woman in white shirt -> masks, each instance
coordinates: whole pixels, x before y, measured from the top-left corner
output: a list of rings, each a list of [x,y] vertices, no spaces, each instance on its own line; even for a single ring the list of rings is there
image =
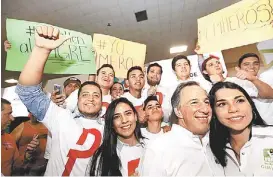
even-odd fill
[[[139,161],[144,149],[144,144],[143,137],[140,130],[140,126],[138,120],[138,115],[136,110],[132,104],[128,99],[124,98],[119,98],[111,102],[105,114],[105,123],[103,141],[101,145],[97,150],[94,155],[91,161],[90,176],[130,176],[134,174],[137,167],[138,167]]]
[[[259,176],[264,175],[273,176],[273,127],[266,127],[252,100],[245,90],[238,85],[230,82],[217,82],[212,88],[209,95],[213,113],[213,117],[210,128],[210,146],[213,153],[216,158],[216,162],[223,167],[226,176],[242,175],[253,176]]]

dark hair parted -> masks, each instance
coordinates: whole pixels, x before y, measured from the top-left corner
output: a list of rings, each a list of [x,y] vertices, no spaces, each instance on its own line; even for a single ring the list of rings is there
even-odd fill
[[[98,87],[100,91],[101,97],[102,100],[102,92],[100,87],[99,84],[95,83],[97,82],[91,81],[87,81],[82,84],[81,85],[79,89],[78,96],[78,98],[81,92],[83,87],[87,85],[92,85]]]
[[[117,140],[118,136],[114,129],[114,123],[113,125],[115,110],[116,108],[119,103],[124,103],[130,106],[134,113],[134,114],[138,116],[137,111],[129,100],[125,98],[118,98],[110,103],[107,110],[105,114],[105,123],[104,128],[103,141],[101,145],[95,152],[92,159],[91,158],[90,176],[121,176],[120,168],[121,164],[120,160],[117,154]],[[134,131],[135,136],[137,140],[137,141],[141,143],[140,140],[144,138],[141,133],[140,128],[139,122],[137,121],[136,123],[136,127]]]
[[[98,76],[100,71],[102,68],[106,68],[107,67],[112,69],[114,73],[114,77],[115,75],[115,71],[112,65],[110,64],[103,64],[97,71],[97,76]]]
[[[171,126],[173,124],[177,124],[178,122],[178,118],[175,113],[174,110],[176,107],[177,109],[181,102],[180,94],[182,90],[186,87],[191,86],[200,86],[197,82],[193,81],[188,81],[190,82],[185,82],[178,85],[171,98],[172,112],[170,119]]]
[[[244,59],[251,57],[255,57],[256,58],[260,61],[260,59],[258,55],[254,53],[247,53],[243,55],[239,58],[238,66],[241,67],[241,65]]]
[[[147,69],[147,73],[149,73],[150,69],[153,67],[159,67],[160,69],[161,75],[163,73],[162,66],[157,63],[153,63],[149,65]]]
[[[172,61],[172,68],[174,72],[175,70],[175,66],[177,61],[181,59],[182,59],[186,60],[189,65],[191,65],[190,62],[190,61],[186,56],[182,55],[178,55],[174,57]]]
[[[220,123],[218,119],[215,111],[216,99],[216,92],[221,89],[225,88],[230,89],[235,89],[239,91],[245,96],[247,100],[250,104],[252,109],[252,120],[249,126],[251,129],[252,125],[264,125],[266,125],[265,124],[260,115],[251,98],[245,90],[237,84],[229,82],[217,82],[212,88],[209,94],[210,103],[212,108],[212,119],[210,123],[210,131],[209,135],[210,139],[210,146],[213,153],[219,163],[224,167],[227,165],[226,152],[227,144],[230,140],[230,137],[229,128]]]
[[[129,81],[129,75],[132,71],[137,70],[141,71],[143,73],[144,75],[144,73],[141,67],[139,66],[134,66],[130,68],[127,73],[127,78]]]
[[[4,104],[12,105],[11,104],[8,100],[7,100],[3,98],[1,98],[1,111],[5,110],[4,109]]]

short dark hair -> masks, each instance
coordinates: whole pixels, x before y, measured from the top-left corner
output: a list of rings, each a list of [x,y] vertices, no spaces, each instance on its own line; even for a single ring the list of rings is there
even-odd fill
[[[102,100],[102,91],[99,85],[100,84],[95,83],[97,82],[91,81],[87,81],[82,84],[81,85],[79,89],[78,96],[79,97],[83,87],[87,85],[92,85],[98,87],[100,91],[101,97]]]
[[[134,66],[130,68],[127,73],[127,78],[129,81],[129,75],[132,71],[137,70],[141,71],[143,73],[144,75],[144,73],[141,67],[139,66]]]
[[[118,84],[122,86],[122,87],[124,91],[124,87],[123,84],[122,84],[119,82],[114,82],[110,89],[110,95],[112,93],[112,89],[115,84]]]
[[[115,75],[115,71],[112,65],[110,64],[103,64],[97,71],[97,76],[98,76],[100,71],[102,68],[106,68],[107,67],[112,69],[114,73],[114,77]]]
[[[177,61],[181,59],[184,59],[188,62],[189,66],[190,64],[191,66],[190,61],[186,56],[182,55],[178,55],[174,57],[172,61],[172,68],[174,72],[175,70],[175,65]]]
[[[155,101],[159,102],[157,98],[157,96],[151,95],[153,96],[148,96],[144,102],[144,105],[143,110],[145,110],[147,105],[150,101]]]
[[[4,109],[4,104],[12,105],[11,104],[8,100],[7,100],[3,98],[1,98],[1,111],[5,110]]]
[[[149,65],[147,69],[147,72],[148,74],[152,66],[153,67],[159,67],[161,71],[161,75],[163,73],[162,66],[157,63],[153,63]]]
[[[239,58],[238,66],[241,67],[241,65],[244,59],[245,59],[249,57],[254,57],[258,59],[260,62],[260,59],[258,55],[254,53],[247,53],[243,55]]]

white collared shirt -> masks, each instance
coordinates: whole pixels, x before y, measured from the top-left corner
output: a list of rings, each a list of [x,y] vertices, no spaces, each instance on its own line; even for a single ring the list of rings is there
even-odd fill
[[[139,168],[141,176],[206,176],[213,176],[214,174],[210,166],[211,160],[207,160],[210,158],[206,152],[208,143],[208,136],[206,136],[202,139],[202,143],[197,135],[194,135],[190,132],[184,128],[178,125],[174,124],[169,132],[163,134],[153,141],[148,144],[143,157]]]
[[[141,128],[141,132],[142,136],[146,137],[144,139],[145,144],[147,145],[149,142],[154,140],[158,137],[164,133],[162,127],[160,131],[161,132],[156,133],[152,133],[147,130],[147,128]]]
[[[240,164],[238,161],[233,150],[227,148],[227,165],[224,169],[226,176],[239,176],[237,175],[244,176],[273,176],[273,127],[252,127],[252,136],[250,140],[241,148],[240,153]],[[230,144],[226,145],[231,148]]]

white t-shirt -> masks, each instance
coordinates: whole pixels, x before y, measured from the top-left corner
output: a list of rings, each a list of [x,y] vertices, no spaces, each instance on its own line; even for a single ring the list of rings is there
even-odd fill
[[[161,131],[157,133],[152,133],[147,130],[147,128],[141,128],[141,130],[142,136],[146,137],[144,139],[144,141],[146,145],[150,142],[154,140],[158,137],[164,133],[162,128],[161,127]]]
[[[236,77],[227,77],[225,80],[226,83],[227,81],[230,82],[234,83],[240,86],[248,93],[250,97],[254,98],[258,97],[258,90],[255,85],[251,82],[247,80],[243,80]]]
[[[137,107],[142,106],[146,98],[143,96],[141,98],[137,98],[133,96],[128,92],[125,93],[121,96],[124,97],[128,99],[133,105],[135,107]]]
[[[198,136],[193,134],[184,128],[178,125],[173,124],[171,131],[163,134],[147,145],[139,168],[140,172],[140,176],[213,176],[214,174],[210,166],[211,160],[207,158],[211,158],[206,151],[208,144],[208,136],[205,136],[202,140],[202,145]]]
[[[258,99],[253,99],[254,102],[261,116],[265,122],[269,125],[273,125],[273,99],[260,99],[256,98]],[[259,79],[264,82],[271,86],[273,89],[273,68],[270,69],[260,75]]]
[[[104,126],[100,118],[94,119],[87,119],[79,115],[72,114],[71,111],[61,108],[51,102],[46,114],[42,122],[48,129],[52,135],[52,148],[50,152],[50,155],[45,174],[45,176],[62,176],[66,175],[77,176],[84,176],[88,164],[92,156],[96,149],[100,146],[102,139]]]
[[[79,114],[78,107],[77,108],[78,97],[78,93],[79,89],[78,89],[74,91],[70,94],[70,95],[65,101],[66,109],[70,110],[72,113]],[[111,95],[104,95],[102,99],[103,99],[101,113],[100,112],[100,117],[104,117],[104,115],[108,107],[111,102]],[[49,160],[51,148],[52,137],[53,136],[48,134],[47,138],[47,142],[45,150],[44,158]],[[104,123],[103,121],[102,123]]]
[[[122,143],[118,138],[117,143],[117,154],[119,158],[121,163],[121,167],[120,170],[122,174],[122,176],[130,176],[135,173],[135,172],[138,167],[140,162],[140,158],[142,157],[144,150],[145,144],[138,144],[134,146],[129,146],[128,144]]]
[[[240,166],[237,159],[233,151],[229,149],[226,149],[227,153],[228,153],[227,158],[227,165],[224,169],[226,177],[227,176],[273,176],[273,127],[252,127],[252,136],[250,140],[244,145],[240,151]],[[230,147],[230,144],[226,145]]]
[[[165,122],[169,122],[169,118],[171,114],[172,110],[168,96],[165,94],[169,94],[168,93],[167,89],[159,85],[157,87],[156,97],[157,95],[158,100],[162,107],[164,117],[163,120]],[[148,92],[148,91],[150,87],[148,84],[146,84],[142,91],[142,94],[144,98],[147,98]]]

